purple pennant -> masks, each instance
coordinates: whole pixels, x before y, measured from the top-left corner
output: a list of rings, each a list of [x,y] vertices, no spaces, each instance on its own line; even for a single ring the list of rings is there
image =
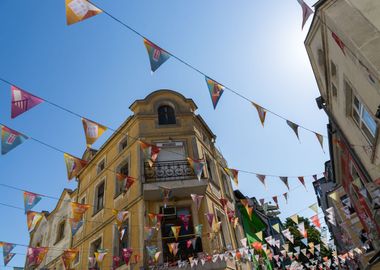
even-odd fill
[[[12,99],[11,104],[11,117],[12,119],[25,112],[36,106],[41,103],[45,101],[44,100],[33,95],[29,93],[14,86],[11,86]]]

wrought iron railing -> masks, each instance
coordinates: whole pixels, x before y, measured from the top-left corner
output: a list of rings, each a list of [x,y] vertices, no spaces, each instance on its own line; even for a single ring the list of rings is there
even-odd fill
[[[178,160],[174,161],[167,161],[155,162],[151,167],[146,161],[144,164],[144,172],[146,182],[166,181],[185,180],[197,178],[196,177],[193,170],[190,166],[187,160]]]

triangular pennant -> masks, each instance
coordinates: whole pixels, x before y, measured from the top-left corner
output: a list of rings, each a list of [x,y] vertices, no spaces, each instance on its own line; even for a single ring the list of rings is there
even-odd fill
[[[265,178],[267,177],[265,175],[257,174],[256,173],[256,177],[260,180],[262,184],[266,187]]]
[[[151,69],[152,72],[154,72],[165,62],[170,58],[170,54],[155,44],[150,41],[146,39],[144,39],[144,44],[147,50],[149,57]]]
[[[86,0],[66,0],[66,13],[67,25],[69,25],[82,21],[86,19],[94,16],[102,12],[102,10],[101,10]]]
[[[77,249],[66,249],[68,250],[64,250],[62,256],[61,256],[64,267],[64,268],[68,270],[71,269],[70,266],[77,256],[79,252],[79,250]]]
[[[243,247],[246,248],[247,248],[247,238],[242,238],[244,239],[240,239],[240,241]]]
[[[280,227],[279,223],[277,223],[273,225],[272,228],[278,233],[280,233]]]
[[[289,191],[290,187],[289,189],[288,177],[280,177],[282,176],[279,177],[280,179],[285,185],[288,189]]]
[[[210,228],[212,228],[214,218],[214,214],[212,213],[206,213],[205,215],[207,219],[208,225],[209,223]]]
[[[34,229],[42,219],[44,215],[42,214],[44,213],[40,213],[32,211],[28,211],[27,214],[27,224],[29,232],[33,231]]]
[[[124,261],[126,265],[128,265],[132,256],[133,252],[134,251],[130,248],[124,248],[122,249],[122,253],[123,261]]]
[[[189,157],[187,159],[190,165],[193,169],[199,181],[201,180],[201,176],[202,176],[203,169],[206,163],[204,160],[194,160]]]
[[[309,17],[313,12],[313,10],[302,0],[297,0],[300,5],[301,5],[302,9],[303,20],[302,21],[302,30],[304,26]]]
[[[333,192],[328,195],[331,199],[332,199],[338,202],[340,199],[337,193],[338,192]]]
[[[25,112],[36,106],[41,103],[45,101],[44,100],[14,86],[11,86],[11,97],[12,95],[11,104],[11,117],[12,119]]]
[[[191,194],[191,197],[196,206],[196,208],[199,212],[199,210],[201,203],[202,200],[204,196],[203,195]]]
[[[72,218],[70,218],[69,221],[71,228],[72,236],[74,236],[83,224],[83,220],[77,221]]]
[[[195,234],[197,237],[201,237],[202,235],[203,224],[197,224],[195,227]]]
[[[31,210],[32,210],[33,207],[40,201],[42,197],[40,195],[30,192],[24,191],[23,195],[24,199],[24,205],[25,213],[26,213]]]
[[[4,256],[4,266],[8,266],[7,265],[12,259],[16,254],[14,253],[11,253],[7,254],[7,256]]]
[[[288,125],[294,132],[297,137],[298,141],[299,140],[298,127],[300,126],[288,120],[286,120],[286,122]]]
[[[323,135],[316,133],[315,134],[320,144],[323,151],[324,151],[323,142]]]
[[[82,220],[83,216],[83,214],[92,206],[88,204],[82,204],[75,202],[71,202],[72,214],[73,219],[74,221],[78,221]]]
[[[302,240],[301,238],[301,242],[306,246],[308,246],[308,242],[307,238],[303,238]]]
[[[224,91],[224,86],[211,79],[207,77],[205,77],[207,85],[209,90],[213,105],[214,109],[216,108],[218,102]]]
[[[87,164],[87,162],[83,160],[66,153],[64,153],[64,158],[66,166],[68,179],[70,180],[76,177],[79,173]]]
[[[176,240],[177,242],[180,233],[181,227],[182,226],[171,226],[171,229],[173,233],[174,237]]]
[[[41,264],[41,263],[45,257],[48,251],[48,248],[44,247],[28,247],[27,252],[27,256],[26,263],[27,267],[31,267],[33,269],[37,267]]]
[[[316,203],[313,204],[308,207],[315,212],[317,215],[318,211],[318,204]]]
[[[342,51],[344,55],[346,55],[345,52],[345,45],[341,39],[333,32],[332,31],[332,36],[335,41]]]
[[[257,104],[253,102],[252,103],[252,104],[257,110],[260,120],[261,123],[264,128],[264,124],[266,116],[267,111],[264,108]]]
[[[109,252],[105,249],[98,249],[97,252],[94,252],[95,256],[97,262],[99,263],[103,262],[103,261],[105,257],[108,253]]]
[[[321,226],[320,221],[318,217],[318,215],[315,215],[310,218],[310,219],[317,228],[320,228]]]
[[[22,134],[3,125],[0,125],[1,129],[1,154],[4,155],[16,147],[24,142],[28,137]]]
[[[161,149],[158,147],[154,145],[152,145],[142,141],[139,141],[141,149],[143,150],[145,157],[145,159],[151,168],[158,157],[159,153]]]
[[[183,223],[185,230],[187,231],[189,227],[189,222],[191,215],[180,214],[179,217]]]
[[[295,214],[291,216],[290,219],[297,224],[299,223],[298,219],[298,215],[296,214]]]
[[[107,129],[107,127],[87,119],[83,118],[82,117],[82,121],[86,139],[87,146],[90,147]]]
[[[299,176],[298,179],[305,188],[306,189],[305,181],[303,176]]]
[[[248,206],[244,209],[246,209],[248,216],[250,219],[251,221],[252,219],[253,207],[249,206]]]
[[[230,177],[233,182],[235,183],[236,187],[238,187],[238,170],[230,168],[224,168],[227,173]]]
[[[283,194],[284,197],[286,201],[286,205],[288,202],[288,193],[287,192]]]
[[[145,240],[149,242],[150,240],[151,242],[152,237],[153,237],[156,230],[156,227],[144,227],[145,236]]]
[[[317,176],[315,173],[313,176],[312,176],[315,181],[318,181]]]
[[[8,257],[11,252],[15,247],[16,245],[12,243],[3,242],[3,256],[4,258]]]
[[[116,223],[119,229],[120,229],[124,221],[126,221],[128,217],[129,213],[128,211],[120,211],[113,209],[112,212],[115,217]]]
[[[273,196],[272,198],[275,203],[277,207],[279,207],[278,202],[278,197],[277,196]]]
[[[261,241],[263,241],[263,231],[258,232],[256,233],[256,237]]]

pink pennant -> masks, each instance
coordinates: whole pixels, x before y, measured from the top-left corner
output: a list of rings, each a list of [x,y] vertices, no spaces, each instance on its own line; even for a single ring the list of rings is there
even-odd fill
[[[263,198],[261,199],[259,199],[260,204],[263,205],[264,205],[265,201],[265,199]]]
[[[196,205],[197,210],[199,211],[199,210],[201,203],[202,200],[204,196],[203,195],[191,194],[191,197],[193,201]]]
[[[12,119],[25,112],[36,106],[41,103],[45,101],[44,100],[33,95],[15,86],[11,86],[11,92],[12,96],[11,105],[11,117]]]
[[[273,196],[272,198],[275,203],[276,203],[277,207],[279,207],[278,202],[278,197],[277,196]]]
[[[261,181],[264,186],[266,187],[265,178],[267,177],[265,175],[257,174],[256,173],[257,178]]]
[[[305,181],[303,176],[302,176],[298,177],[298,178],[301,183],[305,188],[306,189]]]
[[[298,0],[298,1],[302,8],[303,21],[302,22],[302,30],[306,22],[310,16],[313,12],[313,10],[302,0]]]
[[[310,218],[310,219],[317,228],[320,228],[321,226],[320,221],[318,217],[318,215],[315,215]]]
[[[284,197],[286,201],[286,205],[288,202],[288,193],[287,192],[283,194]]]

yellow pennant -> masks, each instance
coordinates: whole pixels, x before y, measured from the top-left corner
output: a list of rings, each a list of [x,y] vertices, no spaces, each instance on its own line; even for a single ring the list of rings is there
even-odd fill
[[[177,242],[181,228],[181,226],[171,226],[172,231]]]
[[[338,192],[334,192],[328,195],[328,196],[332,199],[336,201],[339,201],[339,197],[337,193]]]
[[[87,146],[90,147],[107,129],[108,128],[104,126],[97,123],[84,118],[82,118],[82,120],[84,131],[85,133]]]
[[[299,223],[298,216],[297,214],[294,215],[289,218],[297,224]]]
[[[278,233],[280,233],[280,228],[279,223],[276,224],[271,227]]]
[[[69,25],[82,21],[86,19],[94,16],[102,12],[102,10],[101,10],[86,0],[65,0],[66,4],[66,13],[67,25]]]
[[[315,203],[309,206],[309,208],[315,212],[317,215],[318,213],[318,207],[317,203]]]
[[[263,241],[263,232],[261,231],[256,233],[257,238],[261,241]]]

